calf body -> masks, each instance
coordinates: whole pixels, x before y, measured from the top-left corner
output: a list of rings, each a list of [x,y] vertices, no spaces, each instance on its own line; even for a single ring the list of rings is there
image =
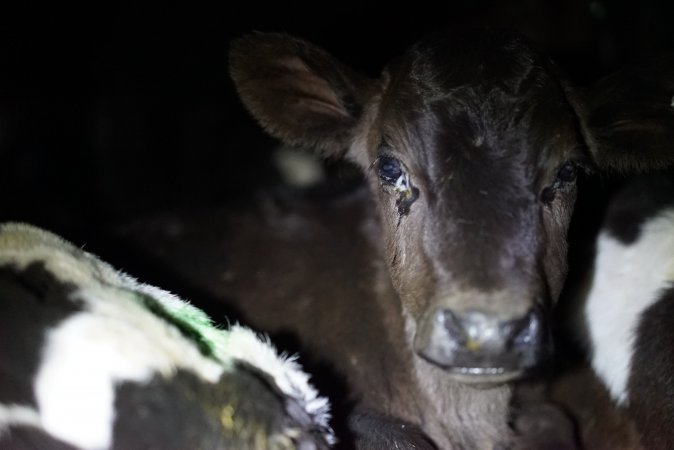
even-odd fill
[[[674,443],[674,405],[672,401],[674,394],[674,360],[671,350],[674,346],[674,335],[671,329],[672,314],[674,310],[674,182],[671,177],[638,178],[613,199],[597,242],[596,257],[587,295],[584,301],[584,318],[590,346],[592,366],[605,383],[615,401],[628,410],[642,436],[644,447],[650,449],[671,448]]]
[[[326,448],[332,437],[327,424],[327,404],[307,382],[307,377],[292,360],[280,358],[272,347],[249,330],[236,326],[226,331],[217,329],[204,313],[167,292],[140,283],[50,233],[22,224],[1,224],[0,229],[0,329],[3,344],[0,350],[0,446],[15,448],[69,448],[92,449],[117,448]]]

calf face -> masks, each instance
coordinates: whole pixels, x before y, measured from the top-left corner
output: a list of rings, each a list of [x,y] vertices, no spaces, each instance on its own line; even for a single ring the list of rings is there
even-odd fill
[[[460,42],[433,39],[417,45],[390,76],[368,134],[367,158],[375,163],[369,172],[383,221],[387,258],[393,281],[410,316],[416,350],[428,359],[471,381],[482,374],[492,379],[512,376],[534,364],[545,344],[543,309],[558,295],[564,270],[564,239],[550,245],[549,238],[564,237],[576,192],[574,179],[583,155],[571,108],[565,100],[560,83],[541,58],[516,37],[502,42],[491,37]]]
[[[312,146],[330,156],[344,156],[361,167],[368,178],[380,217],[383,253],[394,285],[403,304],[409,342],[421,356],[465,382],[494,382],[514,378],[535,364],[547,348],[546,310],[558,295],[565,276],[566,235],[576,195],[577,172],[601,160],[603,165],[648,165],[654,162],[625,158],[619,162],[601,153],[602,145],[616,147],[617,120],[601,111],[602,95],[596,93],[571,95],[551,64],[520,37],[496,31],[464,35],[440,33],[421,41],[388,66],[377,81],[361,77],[309,43],[282,35],[254,34],[234,42],[231,54],[231,72],[245,105],[270,133],[290,144]],[[655,148],[653,160],[664,164],[672,160]],[[669,110],[653,117],[671,124],[674,120]],[[620,93],[620,83],[610,83],[612,89]],[[614,133],[598,133],[610,128]]]

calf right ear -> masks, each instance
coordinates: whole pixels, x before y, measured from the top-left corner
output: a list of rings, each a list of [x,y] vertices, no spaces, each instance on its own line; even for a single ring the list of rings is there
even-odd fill
[[[596,165],[601,169],[615,170],[625,172],[642,172],[666,168],[674,164],[674,54],[653,59],[642,65],[625,69],[598,81],[595,85],[575,95],[574,103],[580,118],[582,129]]]
[[[286,35],[267,33],[254,33],[235,40],[230,47],[230,72],[244,105],[269,133],[290,145],[315,148],[329,156],[338,156],[345,152],[352,142],[356,127],[371,92],[372,82],[344,66],[320,48],[301,40]]]

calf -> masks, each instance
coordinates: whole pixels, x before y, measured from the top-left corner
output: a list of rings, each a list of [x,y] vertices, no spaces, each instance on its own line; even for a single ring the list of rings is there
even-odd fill
[[[578,172],[609,169],[640,170],[671,164],[674,156],[667,148],[674,132],[672,68],[671,60],[615,75],[586,90],[574,89],[561,79],[555,66],[522,38],[506,32],[437,33],[419,42],[387,66],[378,80],[360,76],[314,45],[282,34],[252,34],[233,42],[230,55],[231,73],[244,104],[267,131],[288,144],[314,148],[328,158],[344,158],[361,168],[369,187],[345,198],[318,202],[270,201],[239,215],[228,211],[189,217],[165,217],[130,230],[139,244],[168,262],[188,280],[236,306],[252,324],[300,346],[316,364],[343,379],[355,407],[347,419],[355,445],[365,448],[469,448],[573,446],[573,440],[548,431],[569,429],[561,414],[540,415],[538,423],[510,420],[511,382],[531,372],[550,353],[549,311],[559,294],[566,275],[566,236],[576,197]],[[511,423],[530,423],[529,430],[512,430]],[[539,436],[515,436],[524,432],[538,430]]]
[[[514,379],[536,364],[548,347],[545,316],[548,306],[558,297],[565,275],[566,235],[576,194],[576,173],[597,164],[618,166],[647,165],[673,158],[653,142],[641,159],[620,154],[627,140],[645,135],[651,139],[671,130],[643,129],[625,116],[629,111],[598,113],[612,104],[593,103],[607,93],[596,93],[587,100],[570,96],[552,65],[519,37],[496,32],[466,36],[438,34],[422,41],[389,66],[379,80],[368,80],[350,71],[322,51],[302,41],[279,35],[251,35],[234,43],[231,55],[231,72],[244,103],[268,131],[288,143],[315,147],[330,156],[344,156],[365,170],[378,211],[384,255],[395,288],[402,301],[409,344],[427,362],[444,369],[445,376],[468,383],[494,383]],[[664,91],[652,108],[663,116],[654,118],[658,126],[674,124],[674,112],[670,106],[671,92]],[[431,367],[419,362],[419,371]]]
[[[674,446],[674,353],[674,334],[671,323],[674,312],[674,178],[662,176],[638,179],[627,186],[612,202],[597,241],[595,261],[583,309],[592,365],[609,390],[614,400],[627,409],[641,435],[644,447],[648,449],[668,449]]]
[[[279,357],[270,343],[238,325],[224,331],[215,327],[204,313],[172,295],[153,286],[144,285],[50,233],[24,224],[1,224],[0,229],[0,419],[0,448],[124,449],[131,448],[203,448],[310,449],[325,448],[334,440],[328,424],[328,406],[308,382],[308,378],[292,359]]]
[[[648,169],[671,163],[674,155],[667,147],[674,131],[672,60],[666,60],[609,77],[587,91],[575,90],[561,79],[555,67],[520,37],[500,31],[469,34],[438,33],[426,38],[388,65],[377,81],[360,76],[311,44],[280,34],[252,34],[233,43],[231,54],[231,73],[244,104],[268,132],[289,144],[314,147],[329,157],[344,157],[362,168],[369,183],[377,229],[375,241],[402,307],[404,333],[392,338],[409,365],[405,367],[417,389],[415,406],[407,407],[402,416],[422,425],[442,449],[455,445],[476,448],[490,447],[503,434],[504,422],[483,428],[467,427],[474,411],[486,415],[486,405],[503,414],[497,405],[507,403],[508,387],[494,387],[519,377],[538,364],[549,351],[547,312],[560,293],[566,270],[566,234],[576,196],[577,172],[618,168],[622,170]],[[471,384],[491,387],[485,390],[470,389]]]

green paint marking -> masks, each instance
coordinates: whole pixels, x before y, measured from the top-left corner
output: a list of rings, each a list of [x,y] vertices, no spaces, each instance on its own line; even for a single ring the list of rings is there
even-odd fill
[[[207,329],[218,332],[224,339],[225,333],[215,328],[210,319],[204,312],[196,308],[186,304],[181,305],[180,310],[170,310],[166,305],[149,295],[144,293],[134,292],[139,298],[143,305],[150,311],[159,317],[176,327],[183,336],[193,341],[203,355],[213,359],[217,359],[215,352],[215,344],[204,336],[202,330]]]

